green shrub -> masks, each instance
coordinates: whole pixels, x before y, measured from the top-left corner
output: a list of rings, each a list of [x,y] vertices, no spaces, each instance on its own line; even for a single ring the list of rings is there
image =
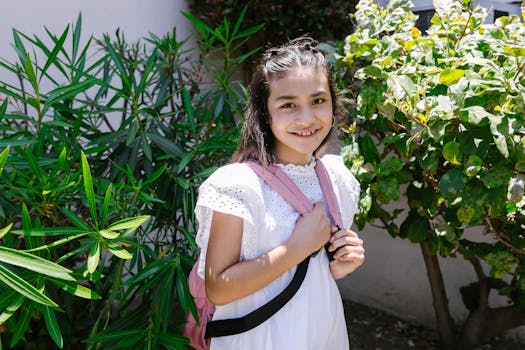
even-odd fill
[[[346,38],[338,61],[345,72],[355,76],[347,79],[345,84],[356,103],[353,119],[346,122],[347,139],[344,154],[347,163],[359,177],[363,191],[360,213],[355,222],[361,227],[372,221],[382,224],[392,236],[404,238],[422,246],[433,293],[437,322],[445,348],[469,348],[484,338],[525,323],[523,308],[525,304],[525,239],[523,235],[525,220],[525,166],[525,77],[525,26],[517,16],[499,18],[494,24],[484,24],[487,9],[470,7],[470,1],[453,1],[449,8],[437,8],[426,35],[417,30],[411,2],[403,0],[393,0],[384,10],[371,0],[361,0],[355,15],[357,30]],[[470,314],[463,327],[460,336],[456,339],[436,253],[446,258],[461,255],[472,263],[479,281],[463,288],[461,292]],[[491,288],[497,289],[513,306],[497,308],[489,308],[488,297]],[[474,228],[490,237],[487,243],[481,243],[465,234],[466,228]],[[406,189],[408,212],[402,216],[403,208],[390,209]],[[490,277],[482,270],[481,259],[490,266]]]
[[[57,36],[47,30],[48,38],[39,38],[13,30],[14,46],[18,56],[17,61],[0,60],[0,67],[19,83],[0,81],[0,278],[0,346],[29,349],[114,349],[182,349],[187,342],[180,332],[185,313],[195,309],[188,291],[186,276],[195,259],[196,247],[194,240],[196,225],[193,213],[198,185],[233,152],[239,131],[236,120],[245,103],[244,87],[230,77],[242,60],[226,53],[227,67],[214,71],[212,84],[203,84],[203,77],[211,74],[205,57],[198,58],[186,41],[177,39],[176,29],[162,37],[152,36],[136,43],[128,43],[119,30],[113,38],[106,34],[100,39],[81,37],[81,17]],[[225,42],[214,49],[221,51],[243,39],[231,30],[223,35]]]

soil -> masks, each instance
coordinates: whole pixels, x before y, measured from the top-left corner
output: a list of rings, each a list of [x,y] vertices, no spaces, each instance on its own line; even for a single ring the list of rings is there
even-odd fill
[[[436,330],[409,323],[387,313],[371,307],[345,300],[344,305],[350,340],[351,350],[439,350],[439,337]],[[516,339],[509,336],[503,337],[499,336],[492,339],[490,341],[475,348],[477,350],[512,350],[525,349],[525,343],[520,343]]]

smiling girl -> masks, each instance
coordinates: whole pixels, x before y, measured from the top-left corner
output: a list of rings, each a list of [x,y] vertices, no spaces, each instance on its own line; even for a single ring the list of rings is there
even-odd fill
[[[345,228],[340,229],[330,225],[323,195],[314,167],[330,138],[338,109],[337,95],[324,55],[311,38],[302,37],[266,51],[252,78],[250,89],[251,100],[239,144],[231,164],[221,167],[201,185],[196,210],[199,226],[197,242],[201,250],[198,268],[199,275],[205,279],[207,297],[217,306],[213,319],[218,320],[242,317],[275,297],[289,284],[299,263],[311,255],[306,277],[297,293],[275,314],[257,327],[243,333],[213,338],[210,349],[275,350],[292,349],[333,350],[349,348],[346,325],[341,298],[335,280],[347,276],[364,262],[363,242],[356,233],[350,230],[359,197],[359,185],[338,156],[326,155],[321,158],[327,170],[340,206]],[[281,168],[314,205],[312,212],[300,216],[285,200],[254,173],[244,162],[249,160],[256,161],[265,166],[273,164]],[[333,260],[329,259],[327,251],[334,254]],[[328,241],[327,249],[322,249]]]

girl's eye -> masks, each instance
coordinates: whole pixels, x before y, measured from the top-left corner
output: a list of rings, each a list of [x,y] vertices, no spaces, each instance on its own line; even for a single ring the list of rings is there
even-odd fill
[[[295,107],[295,104],[291,103],[286,103],[282,105],[279,107],[282,109],[289,109]]]
[[[326,101],[324,100],[326,99],[320,98],[316,98],[313,102],[314,105],[320,104]]]

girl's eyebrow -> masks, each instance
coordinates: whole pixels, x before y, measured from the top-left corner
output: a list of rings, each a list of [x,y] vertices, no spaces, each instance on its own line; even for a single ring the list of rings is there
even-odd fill
[[[291,95],[282,95],[280,96],[279,96],[274,99],[275,101],[288,100],[292,100],[297,98],[297,96]],[[313,97],[317,97],[324,94],[328,94],[328,91],[324,90],[319,90],[314,92],[309,96]]]

